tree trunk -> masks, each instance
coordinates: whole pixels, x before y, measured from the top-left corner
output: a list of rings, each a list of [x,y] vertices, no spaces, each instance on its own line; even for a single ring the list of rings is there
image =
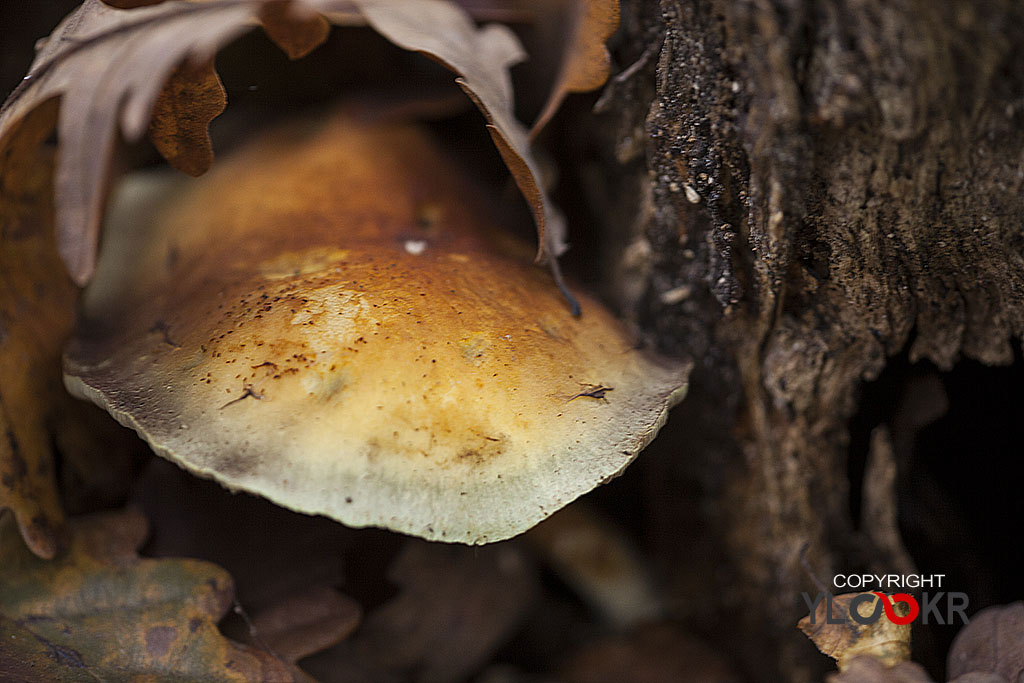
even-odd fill
[[[639,0],[625,5],[617,60],[629,68],[604,97],[607,171],[592,201],[603,202],[611,236],[606,242],[619,302],[665,351],[691,355],[696,361],[691,393],[673,420],[655,486],[666,500],[690,492],[663,511],[661,544],[671,546],[679,611],[714,631],[725,629],[755,677],[821,678],[822,658],[794,627],[807,610],[800,593],[817,590],[799,558],[805,545],[807,563],[827,584],[836,572],[912,569],[897,528],[894,488],[908,473],[907,437],[945,410],[942,396],[919,392],[917,412],[901,403],[904,417],[874,432],[864,483],[848,465],[849,429],[864,381],[877,378],[895,353],[948,370],[962,357],[997,366],[1013,362],[1013,340],[1024,332],[1021,217],[1024,213],[1024,5],[1007,0],[982,3],[921,0]]]

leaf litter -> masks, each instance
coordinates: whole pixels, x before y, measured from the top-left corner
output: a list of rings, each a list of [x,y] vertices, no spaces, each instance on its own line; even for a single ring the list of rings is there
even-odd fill
[[[818,648],[821,652],[835,659],[841,672],[847,669],[855,658],[863,656],[873,657],[889,668],[910,659],[910,647],[911,629],[910,624],[895,624],[887,618],[881,618],[864,625],[849,614],[854,600],[860,596],[869,596],[874,599],[856,605],[861,616],[869,615],[878,608],[878,594],[862,593],[846,593],[821,601],[816,605],[814,614],[800,620],[798,627]],[[896,610],[906,609],[906,603],[896,602]]]
[[[619,0],[584,0],[567,3],[566,16],[568,47],[562,51],[562,60],[553,86],[546,102],[531,129],[530,136],[534,137],[546,126],[568,94],[592,91],[602,86],[608,79],[611,69],[611,60],[605,43],[617,29],[619,22]]]
[[[1024,680],[1024,602],[1018,601],[1010,604],[989,607],[975,614],[967,625],[963,627],[954,640],[948,655],[947,673],[951,679],[989,674],[1002,677],[1007,682]]]
[[[10,509],[29,547],[40,557],[52,557],[58,552],[63,515],[59,504],[48,425],[53,417],[68,401],[60,380],[60,348],[71,326],[75,289],[61,268],[53,236],[52,180],[53,152],[48,148],[38,151],[50,130],[57,110],[52,100],[17,122],[10,134],[0,140],[0,366],[0,512]]]
[[[294,591],[253,613],[251,646],[226,639],[215,626],[233,602],[233,579],[215,564],[196,560],[138,558],[136,551],[146,535],[146,520],[133,509],[72,519],[65,550],[58,541],[62,517],[53,482],[45,415],[52,398],[47,380],[33,378],[34,400],[12,392],[8,381],[0,385],[16,410],[0,412],[0,422],[31,435],[18,442],[38,444],[23,469],[11,451],[0,449],[0,471],[25,469],[28,478],[0,481],[0,504],[15,511],[0,521],[0,678],[87,680],[171,675],[232,680],[307,680],[293,662],[341,640],[337,652],[356,651],[386,672],[415,671],[423,678],[456,678],[477,667],[510,633],[529,608],[536,589],[530,566],[513,546],[473,552],[411,541],[392,567],[390,577],[400,588],[398,595],[375,610],[349,643],[344,640],[360,623],[359,606],[326,584]],[[565,249],[563,222],[545,192],[526,128],[515,119],[509,68],[525,57],[513,33],[501,26],[476,27],[461,9],[440,0],[305,0],[120,1],[123,10],[95,0],[87,0],[42,43],[30,73],[0,111],[0,150],[32,158],[55,125],[60,139],[56,172],[40,166],[16,179],[31,184],[34,219],[45,223],[32,243],[45,267],[21,274],[5,262],[2,274],[17,273],[18,285],[0,292],[0,368],[25,356],[6,343],[14,339],[24,351],[33,333],[13,311],[46,310],[44,344],[30,350],[44,370],[56,370],[59,342],[69,324],[75,289],[67,278],[58,278],[56,245],[41,239],[52,233],[54,209],[38,209],[54,196],[59,251],[75,282],[85,283],[93,270],[100,220],[118,139],[136,141],[147,135],[172,166],[192,175],[204,173],[214,160],[207,126],[225,107],[225,95],[212,61],[217,49],[259,24],[289,57],[299,58],[323,42],[331,23],[348,24],[358,15],[398,46],[428,55],[459,74],[458,82],[487,118],[488,130],[534,213],[540,241],[538,256],[547,258],[564,293],[555,257]],[[9,169],[22,168],[4,158],[1,210],[11,209]],[[572,77],[562,74],[552,101],[574,91]],[[11,255],[9,234],[21,223],[11,221],[4,215],[4,259]],[[405,644],[397,660],[390,657],[395,639]],[[477,2],[498,17],[497,3]],[[39,302],[23,295],[31,284]],[[34,556],[18,539],[19,528]]]
[[[0,679],[32,681],[133,680],[174,677],[195,680],[246,681],[303,681],[306,677],[272,654],[228,640],[217,630],[217,622],[229,609],[233,600],[233,583],[227,572],[211,563],[186,559],[142,559],[135,554],[148,532],[145,518],[133,508],[122,511],[103,513],[72,520],[69,550],[51,561],[40,559],[24,548],[9,517],[0,521],[0,627]]]
[[[487,118],[487,128],[533,213],[539,237],[538,259],[547,261],[555,280],[576,313],[579,307],[562,280],[557,258],[566,248],[564,222],[545,192],[539,164],[532,153],[529,132],[515,117],[509,68],[526,57],[518,40],[508,27],[491,23],[478,28],[464,9],[445,0],[175,0],[122,10],[98,0],[85,0],[41,45],[28,75],[0,109],[0,139],[6,137],[20,118],[46,100],[61,97],[61,109],[57,125],[61,147],[55,176],[56,218],[59,251],[75,283],[86,284],[94,270],[101,219],[118,136],[135,143],[147,133],[172,165],[193,175],[203,173],[213,160],[206,127],[223,108],[224,92],[211,63],[218,49],[258,24],[291,58],[302,56],[320,44],[327,35],[327,21],[346,24],[359,16],[395,45],[430,56],[458,74],[457,81]],[[593,40],[602,42],[617,21],[617,3],[581,3],[569,51],[546,111],[555,108],[566,92],[599,86],[607,76],[607,54]],[[595,25],[604,26],[591,39],[582,39]]]

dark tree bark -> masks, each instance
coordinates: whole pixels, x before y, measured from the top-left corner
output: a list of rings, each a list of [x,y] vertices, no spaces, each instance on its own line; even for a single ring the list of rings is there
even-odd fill
[[[805,610],[799,592],[816,590],[799,560],[805,543],[809,564],[824,578],[843,570],[912,566],[896,530],[891,475],[886,493],[876,490],[895,452],[884,429],[874,436],[862,524],[852,518],[847,470],[848,426],[863,382],[879,376],[888,358],[902,351],[946,370],[963,357],[999,366],[1013,361],[1012,342],[1024,333],[1024,197],[1024,6],[1010,0],[987,2],[912,0],[639,0],[625,5],[617,60],[630,68],[605,97],[607,173],[594,202],[604,201],[612,235],[607,243],[620,301],[665,351],[691,355],[697,360],[691,393],[674,419],[670,474],[656,477],[665,496],[683,481],[692,500],[677,503],[663,526],[676,529],[674,554],[680,610],[690,616],[718,614],[755,676],[821,677],[820,657],[793,626]],[[941,405],[924,406],[925,421],[943,410]]]

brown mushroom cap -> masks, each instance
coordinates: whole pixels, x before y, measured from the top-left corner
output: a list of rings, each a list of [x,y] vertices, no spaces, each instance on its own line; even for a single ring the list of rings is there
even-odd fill
[[[269,135],[215,167],[147,225],[109,226],[97,279],[86,294],[81,324],[65,355],[66,384],[73,393],[101,405],[148,441],[158,454],[230,488],[255,492],[296,511],[324,514],[352,526],[380,526],[434,540],[482,544],[514,536],[623,470],[663,424],[668,408],[683,397],[687,368],[637,352],[618,322],[595,301],[583,296],[583,315],[575,319],[546,273],[530,263],[530,248],[498,236],[477,193],[419,130],[409,125],[371,124],[340,114],[319,125]]]

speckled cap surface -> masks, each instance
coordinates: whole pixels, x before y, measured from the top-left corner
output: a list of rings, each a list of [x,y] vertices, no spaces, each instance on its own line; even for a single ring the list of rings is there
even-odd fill
[[[65,381],[72,393],[95,402],[146,439],[158,454],[230,488],[255,492],[296,511],[326,515],[352,526],[378,526],[445,542],[486,543],[514,536],[624,469],[655,434],[685,389],[687,368],[637,351],[619,323],[594,300],[582,295],[583,315],[575,319],[546,272],[531,263],[531,248],[498,235],[476,191],[420,130],[408,125],[365,123],[340,114],[316,124],[276,132],[219,162],[207,177],[186,183],[151,220],[128,211],[108,225],[99,271],[84,299],[81,323],[65,354]]]

